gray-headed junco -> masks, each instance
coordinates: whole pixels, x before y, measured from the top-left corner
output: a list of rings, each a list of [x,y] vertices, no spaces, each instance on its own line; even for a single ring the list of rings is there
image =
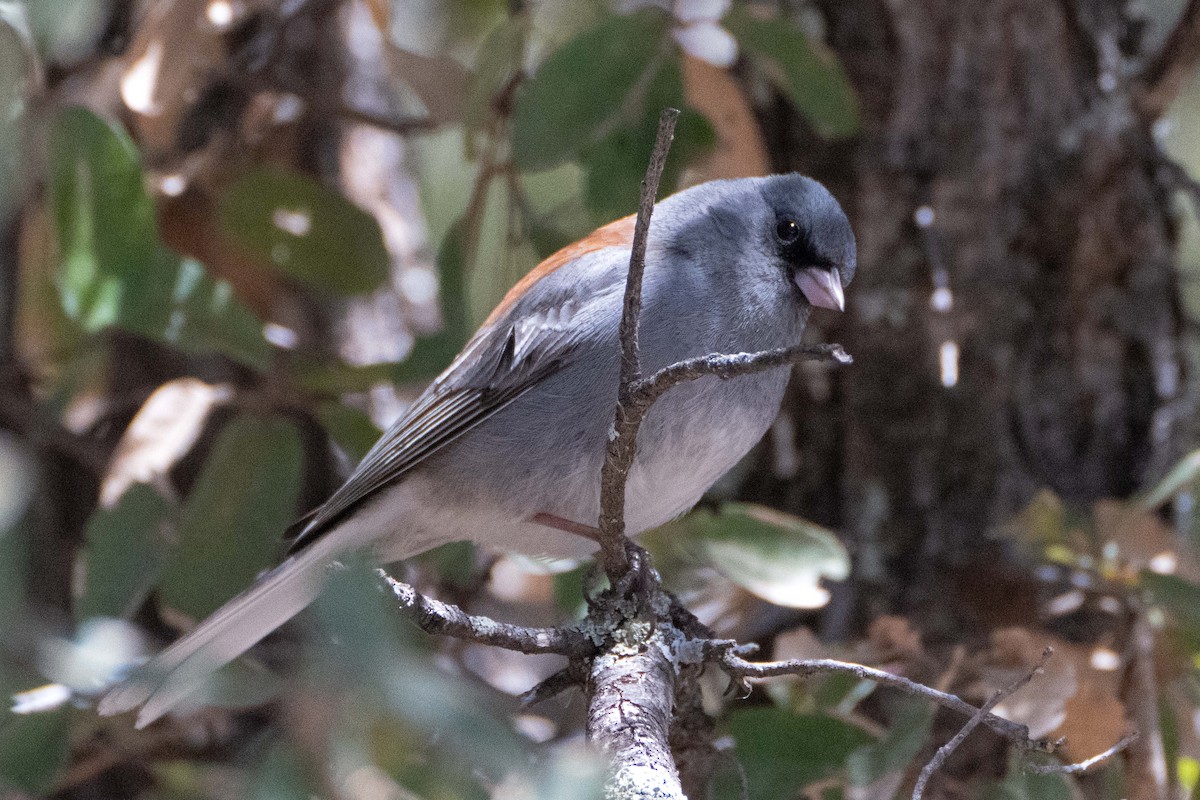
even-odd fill
[[[466,540],[531,554],[577,556],[592,551],[595,543],[568,530],[598,524],[601,467],[614,414],[620,347],[617,334],[634,226],[630,216],[605,226],[548,258],[512,289],[452,363],[371,449],[345,484],[313,514],[294,541],[291,556],[102,698],[99,711],[110,715],[140,706],[139,727],[157,719],[196,687],[202,677],[241,654],[316,599],[329,563],[351,549],[370,548],[382,563],[407,558],[448,541]],[[856,270],[855,240],[846,215],[830,193],[815,180],[792,174],[705,183],[675,194],[656,205],[649,236],[640,331],[641,358],[646,374],[683,359],[713,353],[751,352],[797,344],[812,306],[843,309],[843,289]],[[778,412],[790,370],[782,368],[729,381],[706,377],[671,389],[650,411],[640,430],[637,457],[627,483],[626,530],[636,535],[684,513],[761,438]]]

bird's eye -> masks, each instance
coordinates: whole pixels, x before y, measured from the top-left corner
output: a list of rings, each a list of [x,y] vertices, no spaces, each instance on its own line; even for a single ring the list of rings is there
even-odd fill
[[[799,226],[795,220],[785,218],[780,220],[777,224],[776,231],[776,235],[781,242],[786,245],[794,243],[799,239],[801,234]]]

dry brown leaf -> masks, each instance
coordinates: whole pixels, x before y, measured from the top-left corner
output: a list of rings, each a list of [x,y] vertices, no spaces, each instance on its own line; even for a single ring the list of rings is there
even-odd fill
[[[727,70],[685,54],[683,61],[683,72],[685,95],[688,104],[708,119],[716,132],[716,147],[699,169],[702,180],[767,175],[770,171],[770,163],[759,127],[740,85]]]
[[[882,661],[902,660],[911,661],[924,658],[924,650],[920,634],[906,618],[898,616],[881,616],[872,621],[868,628],[867,635],[869,644],[876,654],[877,660]]]
[[[1200,560],[1186,548],[1177,533],[1155,513],[1143,511],[1121,501],[1108,499],[1098,501],[1093,508],[1093,518],[1097,534],[1102,542],[1115,544],[1118,549],[1118,560],[1134,574],[1144,569],[1165,574],[1173,574],[1193,582],[1200,581]]]
[[[1022,628],[1006,628],[993,632],[991,648],[978,667],[979,679],[969,690],[976,698],[987,698],[1013,682],[1038,664],[1046,646],[1055,650],[1043,671],[1021,690],[998,705],[995,710],[998,715],[1028,726],[1032,737],[1067,737],[1065,754],[1073,760],[1085,759],[1114,745],[1129,730],[1124,707],[1119,698],[1119,671],[1116,655],[1103,646],[1077,645],[1046,634]]]
[[[436,123],[447,124],[461,121],[470,77],[469,71],[461,64],[450,56],[425,56],[398,48],[389,42],[385,46],[385,56],[391,74],[398,80],[410,87],[425,107],[429,115]]]
[[[101,486],[100,501],[105,509],[114,506],[127,489],[135,483],[159,485],[176,462],[191,450],[198,438],[211,411],[232,396],[231,388],[223,385],[211,385],[190,376],[165,383],[153,392],[133,418],[117,446]]]

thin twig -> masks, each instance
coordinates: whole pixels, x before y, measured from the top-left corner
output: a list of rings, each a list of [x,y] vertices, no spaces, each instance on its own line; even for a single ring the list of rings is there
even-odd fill
[[[1003,700],[1011,696],[1030,682],[1036,675],[1040,674],[1053,652],[1052,648],[1046,647],[1038,664],[1009,686],[998,691],[986,702],[976,712],[962,727],[959,732],[941,747],[924,767],[918,777],[912,795],[913,800],[922,800],[928,782],[934,773],[941,768],[945,761],[962,743],[973,730],[990,714],[991,710]]]
[[[760,678],[788,675],[806,676],[826,672],[849,674],[862,679],[898,689],[912,695],[922,697],[965,716],[975,716],[979,709],[956,696],[891,673],[857,664],[829,659],[798,659],[786,661],[756,663],[747,661],[731,652],[725,652],[721,657],[721,664],[728,673],[739,679]],[[1030,739],[1028,727],[989,713],[981,721],[991,729],[1023,749],[1052,753],[1057,748],[1054,741]]]
[[[571,667],[567,667],[549,676],[522,694],[519,698],[522,708],[529,708],[583,683]]]
[[[1113,746],[1102,752],[1085,760],[1069,764],[1027,764],[1023,767],[1028,771],[1037,774],[1082,774],[1099,764],[1106,761],[1115,755],[1125,750],[1140,738],[1140,731],[1134,730],[1127,734]]]
[[[670,389],[682,383],[712,375],[726,380],[808,360],[828,360],[843,365],[852,364],[852,359],[839,344],[821,344],[813,346],[800,345],[753,353],[729,354],[713,354],[685,360],[664,368],[637,384],[632,402],[646,409]]]
[[[431,132],[437,129],[439,121],[427,116],[413,116],[399,117],[375,113],[364,109],[354,107],[348,104],[343,104],[338,107],[337,112],[340,117],[347,121],[366,125],[394,133],[401,136]]]
[[[624,298],[623,313],[619,329],[621,348],[620,381],[613,433],[610,437],[601,474],[601,511],[599,522],[603,563],[613,585],[629,569],[629,562],[625,547],[625,488],[636,450],[636,437],[641,417],[632,417],[627,410],[628,399],[641,376],[638,332],[640,321],[642,282],[650,221],[662,173],[680,111],[668,108],[662,112],[655,144],[642,186]]]
[[[478,643],[491,645],[527,654],[556,654],[568,656],[583,657],[593,652],[595,648],[588,638],[575,628],[566,626],[549,628],[529,627],[499,622],[486,617],[468,614],[457,606],[428,598],[419,593],[412,587],[379,570],[378,574],[386,581],[401,607],[420,628],[430,634],[443,635]]]

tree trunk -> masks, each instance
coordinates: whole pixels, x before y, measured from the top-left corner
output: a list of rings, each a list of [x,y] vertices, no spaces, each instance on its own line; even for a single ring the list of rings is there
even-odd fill
[[[1083,510],[1098,498],[1126,495],[1163,472],[1181,448],[1185,387],[1173,254],[1175,230],[1144,103],[1148,87],[1134,78],[1145,65],[1137,22],[1126,17],[1126,4],[1104,0],[825,0],[828,37],[860,94],[864,129],[854,145],[817,146],[798,123],[767,125],[774,153],[797,154],[781,167],[808,170],[824,180],[851,209],[862,265],[849,295],[849,313],[824,335],[847,345],[857,364],[836,373],[831,394],[802,387],[796,415],[807,422],[796,439],[804,459],[795,505],[841,527],[858,546],[859,581],[886,583],[887,591],[871,593],[875,608],[854,604],[859,615],[942,605],[952,576],[997,555],[989,537],[1045,486]]]

